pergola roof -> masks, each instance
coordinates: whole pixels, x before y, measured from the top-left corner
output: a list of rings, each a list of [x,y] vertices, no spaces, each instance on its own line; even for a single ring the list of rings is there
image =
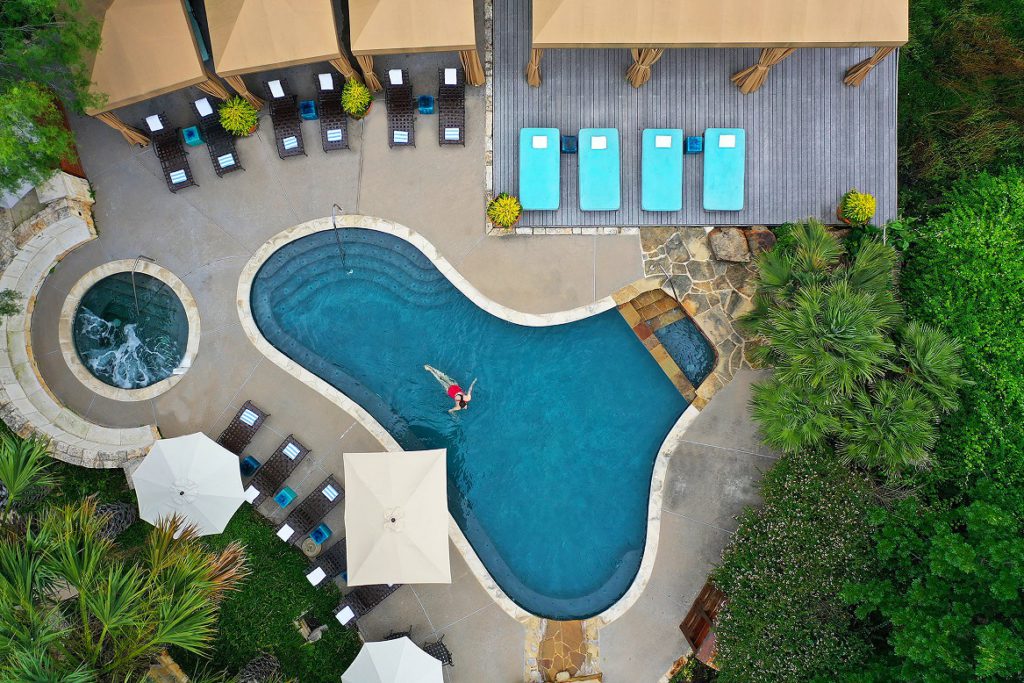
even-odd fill
[[[473,0],[349,0],[349,19],[351,46],[353,54],[386,54],[470,50],[476,48],[474,9]]]
[[[631,0],[532,0],[532,36],[534,48],[609,47],[811,47],[898,46],[907,43],[909,32],[909,0]]]
[[[207,80],[182,0],[88,0],[84,5],[84,10],[102,22],[100,50],[92,56],[90,92],[108,96],[105,104],[87,113],[96,114],[139,102]]]
[[[231,76],[277,68],[333,60],[341,56],[334,13],[331,0],[217,0],[206,4],[207,17],[213,60],[216,71],[220,76]]]

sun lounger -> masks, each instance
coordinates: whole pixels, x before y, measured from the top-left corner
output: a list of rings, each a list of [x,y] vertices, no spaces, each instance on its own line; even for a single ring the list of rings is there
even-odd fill
[[[642,136],[642,179],[641,206],[644,211],[678,211],[682,209],[683,153],[684,138],[682,129],[644,129]]]
[[[342,538],[332,545],[329,549],[317,556],[311,564],[306,574],[306,578],[314,587],[333,580],[347,571],[347,553],[346,540]]]
[[[344,597],[334,612],[336,620],[344,626],[358,627],[358,620],[371,611],[389,596],[400,588],[402,584],[380,584],[376,585],[362,586],[355,588]]]
[[[393,69],[389,71],[388,82],[385,87],[385,94],[388,122],[388,139],[390,147],[401,146],[415,147],[414,110],[412,88],[407,69]]]
[[[465,145],[465,85],[463,72],[459,69],[453,68],[439,69],[438,104],[438,135],[439,145]]]
[[[710,128],[705,131],[703,208],[708,211],[738,211],[743,209],[744,202],[745,154],[745,129],[722,129]]]
[[[454,666],[452,654],[443,642],[444,636],[442,635],[436,642],[423,645],[422,650],[442,663],[442,666]]]
[[[218,438],[218,443],[225,448],[240,456],[269,415],[250,402],[246,401],[229,424]]]
[[[273,496],[299,463],[310,451],[290,434],[267,461],[257,471],[244,492],[246,499],[255,507],[259,506],[268,496]]]
[[[194,179],[182,141],[179,128],[171,128],[162,114],[155,114],[146,117],[145,124],[154,150],[160,162],[167,187],[173,193],[190,186],[198,186]]]
[[[322,145],[325,152],[349,148],[348,129],[348,118],[342,107],[341,100],[342,83],[333,73],[321,73],[314,76],[317,93],[317,105],[319,116]]]
[[[288,543],[299,543],[318,525],[325,515],[344,499],[344,489],[333,476],[329,476],[294,509],[276,531],[278,537]]]
[[[613,211],[619,209],[621,200],[619,138],[617,129],[607,128],[589,128],[580,130],[579,139],[579,193],[580,209],[584,211]]]
[[[267,80],[264,85],[268,99],[278,154],[281,159],[302,155],[306,156],[301,129],[301,119],[298,109],[296,96],[288,93],[287,80],[283,79]]]
[[[202,137],[206,144],[215,171],[219,178],[230,172],[244,169],[241,164],[235,146],[234,136],[227,132],[220,123],[219,117],[209,97],[203,97],[192,102],[192,109],[195,114]]]
[[[524,210],[558,210],[560,201],[560,160],[559,131],[555,128],[525,128],[520,130],[519,149],[519,199]]]

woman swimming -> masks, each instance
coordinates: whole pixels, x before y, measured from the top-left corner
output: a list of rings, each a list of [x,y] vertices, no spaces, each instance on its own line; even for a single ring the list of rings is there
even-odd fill
[[[468,408],[469,403],[472,399],[472,390],[477,380],[474,378],[468,390],[464,390],[457,382],[444,373],[429,365],[425,365],[424,369],[428,371],[431,375],[435,377],[445,390],[448,396],[455,401],[454,407],[449,410],[449,413]]]

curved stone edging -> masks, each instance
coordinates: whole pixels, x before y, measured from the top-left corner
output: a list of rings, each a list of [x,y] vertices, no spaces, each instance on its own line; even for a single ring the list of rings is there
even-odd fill
[[[96,378],[81,361],[74,344],[72,332],[75,314],[84,295],[96,282],[110,275],[134,270],[158,279],[172,289],[184,308],[188,323],[188,338],[185,353],[179,366],[186,371],[192,364],[198,351],[200,332],[200,320],[197,303],[184,282],[168,269],[150,261],[130,259],[107,262],[87,272],[73,285],[61,309],[58,332],[61,352],[70,369],[77,379],[93,392],[106,398],[124,402],[147,400],[165,393],[181,380],[185,372],[174,374],[149,386],[135,389],[127,389],[112,386]]]
[[[0,343],[0,417],[15,432],[22,436],[41,435],[51,440],[51,456],[74,465],[104,468],[120,467],[129,460],[144,455],[158,436],[155,426],[124,429],[106,427],[87,421],[64,406],[52,393],[39,373],[32,351],[31,324],[37,294],[46,276],[67,253],[96,238],[88,203],[68,197],[56,199],[24,224],[27,237],[15,257],[0,277],[0,289],[13,288],[26,298],[26,310],[6,320]]]
[[[252,315],[250,296],[253,282],[259,270],[269,257],[285,245],[309,235],[333,229],[330,217],[312,220],[282,231],[260,246],[242,269],[237,290],[237,307],[243,331],[256,348],[275,364],[350,414],[388,450],[402,450],[396,440],[364,409],[346,395],[275,348],[263,337]],[[364,228],[386,233],[403,239],[419,249],[452,284],[476,305],[496,317],[521,325],[538,327],[568,323],[607,311],[616,305],[612,295],[570,310],[546,314],[533,314],[517,311],[489,299],[460,274],[424,237],[406,226],[376,217],[349,214],[337,217],[338,228]],[[618,618],[634,604],[646,587],[653,569],[659,538],[664,482],[671,453],[685,431],[700,411],[692,405],[687,408],[668,434],[656,457],[649,496],[648,525],[643,557],[636,576],[624,595],[604,612],[589,618],[605,625]],[[516,604],[494,581],[453,517],[449,513],[449,535],[479,582],[495,602],[512,618],[525,623],[537,618]]]

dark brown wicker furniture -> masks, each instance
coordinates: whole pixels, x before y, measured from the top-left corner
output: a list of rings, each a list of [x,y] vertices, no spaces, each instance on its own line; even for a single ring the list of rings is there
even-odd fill
[[[344,499],[344,489],[333,476],[329,476],[294,509],[277,529],[278,536],[287,542],[292,544],[299,543],[318,525],[327,513]]]
[[[315,586],[330,582],[347,570],[347,549],[346,542],[343,537],[315,558],[306,574],[308,580]],[[317,570],[323,573],[322,577],[318,575]]]
[[[237,455],[241,455],[243,451],[263,424],[269,415],[250,402],[246,401],[217,440],[220,445]],[[256,420],[250,425],[241,419],[246,414],[246,410],[256,415]]]
[[[251,502],[254,507],[259,506],[268,496],[273,496],[299,463],[311,451],[295,439],[294,435],[289,435],[263,465],[256,472],[246,489],[247,493],[253,488],[259,493]]]
[[[192,108],[197,120],[197,124],[208,150],[214,169],[219,178],[230,172],[244,169],[240,162],[235,145],[234,136],[226,131],[221,124],[215,107],[210,101],[210,97],[204,97],[192,102]],[[200,107],[209,108],[209,113],[204,114],[200,111]]]
[[[362,586],[352,589],[342,600],[334,611],[336,619],[344,625],[357,628],[359,619],[371,611],[389,596],[400,588],[402,584],[379,584],[377,585]],[[342,612],[346,607],[350,608],[353,614],[348,621],[343,621]]]
[[[464,75],[461,69],[451,69],[455,74],[455,83],[445,83],[445,69],[438,69],[439,80],[437,104],[438,110],[438,139],[439,145],[465,145],[465,86]]]
[[[388,122],[388,141],[390,147],[401,146],[415,147],[414,102],[412,87],[407,69],[401,69],[401,84],[393,84],[389,78],[388,83],[385,87],[385,94]],[[400,141],[396,141],[396,133],[400,133]],[[401,138],[402,132],[406,136],[403,142]]]
[[[185,188],[198,185],[194,179],[182,141],[180,128],[171,128],[163,114],[155,115],[159,122],[158,130],[154,131],[148,120],[145,127],[149,134],[152,146],[160,162],[167,187],[173,193]]]
[[[306,156],[301,129],[301,119],[298,108],[297,97],[289,93],[287,79],[274,79],[280,83],[283,96],[275,97],[271,87],[274,80],[263,82],[268,100],[278,154],[281,159],[302,155]]]
[[[317,91],[317,105],[320,125],[322,145],[325,152],[349,148],[348,131],[348,118],[342,107],[340,81],[335,74],[314,74],[314,81]],[[330,88],[323,87],[326,80],[330,80]]]
[[[422,650],[441,662],[443,666],[454,666],[452,654],[443,641],[443,634],[436,642],[423,645]]]

